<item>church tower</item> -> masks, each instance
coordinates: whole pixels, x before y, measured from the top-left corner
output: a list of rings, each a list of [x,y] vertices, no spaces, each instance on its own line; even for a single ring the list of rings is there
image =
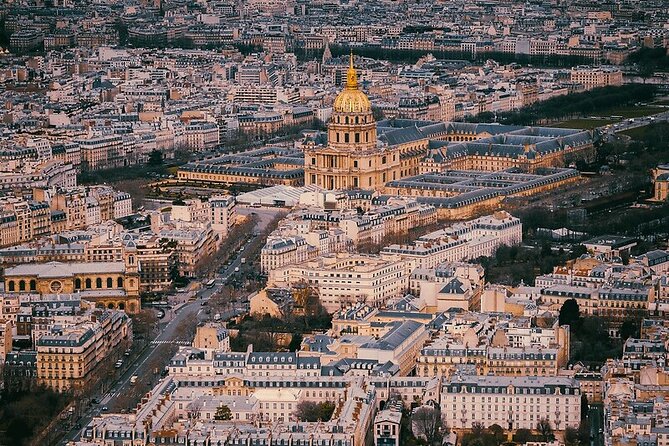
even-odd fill
[[[318,186],[330,190],[362,189],[373,190],[381,190],[387,181],[396,179],[400,164],[399,154],[387,152],[384,148],[380,148],[377,142],[377,127],[372,111],[371,103],[365,93],[360,90],[357,75],[351,53],[345,87],[336,98],[333,105],[333,111],[328,127],[328,147],[316,147],[305,149],[305,184]]]

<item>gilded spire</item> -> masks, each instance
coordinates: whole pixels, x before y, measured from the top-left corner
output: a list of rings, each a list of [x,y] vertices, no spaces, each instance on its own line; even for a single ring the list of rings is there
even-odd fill
[[[354,58],[352,50],[350,54],[349,67],[347,73],[347,78],[346,89],[353,89],[357,90],[358,88],[357,75],[356,71],[354,67]]]

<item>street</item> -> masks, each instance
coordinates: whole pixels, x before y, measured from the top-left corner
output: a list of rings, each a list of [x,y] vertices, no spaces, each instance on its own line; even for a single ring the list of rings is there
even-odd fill
[[[591,446],[604,446],[604,435],[599,431],[603,429],[603,406],[600,404],[591,404],[589,408],[589,412],[588,417],[590,424]]]
[[[142,379],[149,379],[151,386],[155,385],[167,363],[162,363],[161,358],[165,353],[166,346],[190,345],[192,339],[185,339],[183,326],[191,320],[195,326],[208,318],[205,313],[206,303],[214,294],[220,291],[225,281],[231,276],[235,274],[235,269],[241,265],[241,259],[247,257],[247,250],[254,240],[261,237],[261,233],[282,209],[255,209],[241,208],[240,216],[255,213],[258,217],[255,234],[242,247],[227,267],[218,271],[216,275],[216,285],[211,288],[203,286],[195,295],[195,299],[176,307],[173,311],[173,317],[160,326],[160,332],[131,363],[126,364],[126,369],[116,381],[110,385],[112,390],[98,397],[99,403],[92,405],[87,409],[78,422],[82,428],[73,427],[59,443],[65,445],[71,440],[76,440],[79,436],[81,430],[85,426],[95,417],[105,412],[107,408],[111,412],[120,400],[133,392],[132,376],[136,375]],[[219,316],[224,320],[247,311],[245,304],[236,304]],[[155,366],[156,362],[161,362],[160,368]],[[132,409],[127,406],[122,409]]]

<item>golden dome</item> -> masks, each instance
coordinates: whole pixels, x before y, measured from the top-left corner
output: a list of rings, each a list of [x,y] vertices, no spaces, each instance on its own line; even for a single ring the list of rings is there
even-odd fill
[[[357,75],[355,68],[353,66],[353,56],[351,53],[349,67],[347,73],[347,80],[345,88],[337,97],[334,102],[333,108],[334,112],[343,113],[362,113],[371,111],[371,104],[367,96],[358,88]]]

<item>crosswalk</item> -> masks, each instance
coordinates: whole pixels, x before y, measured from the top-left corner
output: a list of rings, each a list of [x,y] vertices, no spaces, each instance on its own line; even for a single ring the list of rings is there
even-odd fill
[[[191,344],[191,342],[190,341],[180,340],[154,340],[149,343],[153,345],[172,344],[187,346]]]

